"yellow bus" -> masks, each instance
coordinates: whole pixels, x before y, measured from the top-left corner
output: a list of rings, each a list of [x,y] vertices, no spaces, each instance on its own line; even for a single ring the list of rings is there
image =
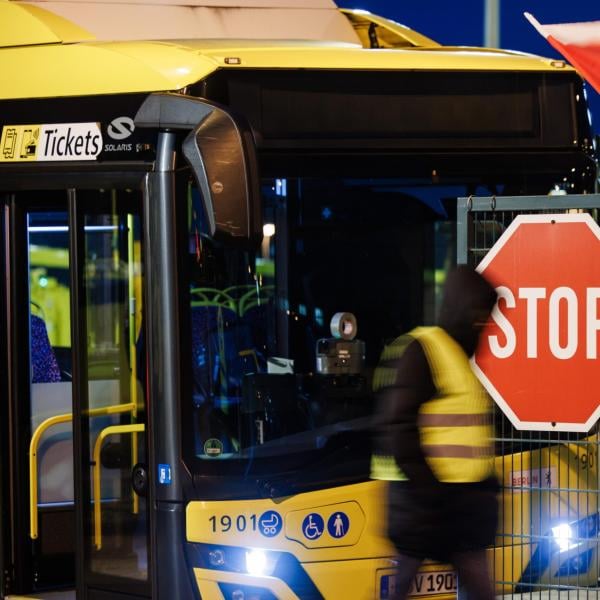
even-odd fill
[[[340,11],[326,0],[185,3],[27,2],[0,0],[0,201],[2,292],[0,296],[0,384],[4,401],[0,403],[0,595],[45,598],[53,590],[75,589],[79,598],[125,600],[129,598],[228,600],[386,599],[393,593],[393,549],[385,536],[385,484],[369,480],[370,453],[371,377],[384,343],[417,324],[434,322],[445,271],[456,262],[456,197],[594,191],[595,176],[591,134],[581,78],[562,62],[500,50],[444,47],[400,24],[359,11]],[[414,580],[414,595],[455,596],[457,579],[447,566],[428,564]]]

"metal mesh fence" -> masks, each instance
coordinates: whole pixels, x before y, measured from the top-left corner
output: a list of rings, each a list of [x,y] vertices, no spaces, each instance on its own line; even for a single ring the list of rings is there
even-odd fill
[[[596,426],[589,433],[518,431],[497,407],[494,419],[495,426],[496,470],[501,486],[500,497],[500,521],[492,561],[496,592],[500,596],[519,594],[524,598],[598,598],[600,593],[599,579],[600,575],[599,458],[600,435]],[[519,199],[477,199],[462,199],[457,241],[459,262],[466,262],[474,267],[478,264],[518,214],[559,213],[580,208],[575,200],[529,197],[517,205]],[[579,202],[598,222],[599,195]],[[565,402],[577,402],[577,398],[565,398]],[[590,387],[597,386],[596,382],[590,382]]]

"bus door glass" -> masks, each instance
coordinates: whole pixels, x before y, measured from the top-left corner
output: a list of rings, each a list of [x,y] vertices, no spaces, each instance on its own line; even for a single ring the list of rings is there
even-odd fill
[[[84,312],[79,319],[83,380],[81,389],[82,465],[84,521],[84,542],[87,548],[85,577],[88,585],[139,594],[147,593],[148,571],[148,520],[144,472],[147,459],[145,426],[146,416],[145,364],[142,329],[142,252],[141,193],[122,190],[77,191],[77,225],[80,307]]]
[[[34,543],[34,580],[37,585],[62,584],[74,581],[74,562],[73,558],[75,539],[74,512],[71,359],[69,247],[68,217],[66,207],[62,210],[31,210],[26,213],[26,232],[28,276],[28,303],[20,308],[28,312],[29,354],[28,370],[30,389],[30,426],[31,432],[29,458],[30,486],[30,535]]]
[[[13,574],[5,585],[12,592],[29,592],[55,586],[73,586],[75,577],[75,523],[73,469],[69,236],[66,190],[9,193],[5,197],[9,218],[5,231],[8,272],[6,295],[7,308],[6,335],[9,381],[7,392],[11,404],[6,413],[6,455],[3,459],[3,484],[7,486],[3,518],[8,516],[5,540],[10,540],[10,554],[6,552],[7,568],[9,555]]]

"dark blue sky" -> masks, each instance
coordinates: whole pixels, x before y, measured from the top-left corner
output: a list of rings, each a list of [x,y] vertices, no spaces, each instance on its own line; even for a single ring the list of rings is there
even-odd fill
[[[470,45],[479,46],[483,44],[483,26],[484,0],[462,0],[455,2],[448,0],[430,0],[418,2],[401,2],[397,0],[336,0],[339,6],[350,8],[362,8],[393,19],[423,33],[444,45]],[[553,57],[559,55],[534,29],[523,16],[524,11],[530,12],[543,24],[596,20],[600,20],[600,0],[500,0],[501,16],[500,45],[504,48]],[[588,97],[592,109],[594,130],[600,133],[600,96],[588,85]]]

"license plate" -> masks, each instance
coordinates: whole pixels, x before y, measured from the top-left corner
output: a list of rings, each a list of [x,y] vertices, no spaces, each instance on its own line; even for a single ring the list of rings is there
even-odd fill
[[[414,578],[408,595],[414,597],[433,595],[450,594],[456,594],[457,590],[457,576],[455,572],[446,570],[441,571],[437,570],[418,572]],[[380,585],[380,600],[386,600],[393,597],[396,592],[396,574],[386,574],[381,576]]]

